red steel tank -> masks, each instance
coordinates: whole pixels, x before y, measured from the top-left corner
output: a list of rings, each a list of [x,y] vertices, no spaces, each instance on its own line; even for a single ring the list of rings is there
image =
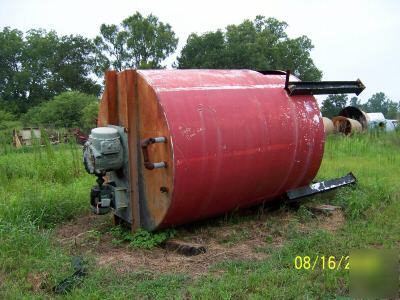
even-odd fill
[[[318,172],[324,152],[324,127],[318,105],[313,95],[291,95],[287,88],[287,75],[277,72],[263,74],[252,70],[127,70],[119,73],[111,71],[106,74],[106,87],[100,106],[98,126],[104,127],[114,125],[121,137],[122,145],[127,157],[120,170],[104,170],[99,176],[107,175],[108,184],[116,195],[109,198],[115,217],[132,223],[134,228],[141,227],[150,230],[173,226],[218,215],[238,208],[249,207],[280,196],[289,190],[310,184]],[[297,78],[290,76],[292,83],[298,82]],[[92,131],[92,139],[96,139],[97,133]],[[99,207],[99,200],[93,205]]]

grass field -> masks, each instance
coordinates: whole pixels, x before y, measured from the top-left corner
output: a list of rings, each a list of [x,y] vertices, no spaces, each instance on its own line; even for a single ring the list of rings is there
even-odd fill
[[[92,222],[89,217],[88,196],[90,188],[94,183],[94,178],[86,174],[81,165],[81,150],[73,145],[38,147],[16,152],[4,147],[0,157],[0,299],[36,299],[64,297],[68,299],[177,298],[212,299],[263,299],[328,298],[347,297],[349,293],[349,275],[347,270],[323,270],[319,267],[312,270],[297,270],[294,266],[295,256],[346,256],[354,249],[379,248],[400,248],[400,134],[367,134],[350,137],[332,136],[327,141],[323,163],[316,179],[326,179],[342,176],[352,170],[358,179],[357,185],[311,198],[309,202],[339,205],[344,209],[338,218],[313,216],[311,212],[303,206],[297,209],[283,206],[275,210],[268,208],[259,208],[246,214],[236,212],[189,227],[177,228],[174,233],[177,238],[186,239],[202,236],[212,249],[219,249],[216,255],[211,251],[202,258],[210,256],[207,267],[200,272],[200,259],[170,257],[165,263],[175,262],[175,268],[163,268],[157,259],[165,254],[161,249],[143,250],[132,246],[133,238],[126,238],[126,232],[112,228],[109,216]],[[71,257],[77,255],[82,256],[87,263],[88,275],[68,294],[61,296],[55,295],[52,290],[55,285],[73,272]],[[151,257],[147,262],[134,263],[122,271],[113,264],[99,264],[98,255],[109,243],[111,252]],[[83,241],[79,239],[83,236],[73,231],[85,226]],[[73,240],[67,243],[60,236],[60,232]],[[155,238],[150,235],[143,238],[150,240]]]

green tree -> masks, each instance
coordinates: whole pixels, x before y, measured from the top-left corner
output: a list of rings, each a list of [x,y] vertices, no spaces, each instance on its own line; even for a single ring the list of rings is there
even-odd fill
[[[76,90],[91,94],[98,94],[101,88],[92,77],[93,72],[98,62],[95,56],[95,49],[93,43],[89,40],[80,36],[64,36],[60,37],[53,31],[48,32],[44,30],[29,30],[25,35],[20,31],[6,27],[0,33],[0,59],[1,63],[0,74],[0,95],[3,99],[6,109],[15,114],[23,113],[32,107],[55,96],[63,91]]]
[[[368,112],[381,112],[385,115],[387,112],[387,104],[388,100],[386,96],[383,92],[379,92],[372,95],[368,100],[365,107]]]
[[[388,106],[386,117],[388,119],[399,119],[400,117],[400,103],[395,102],[391,101],[389,101]]]
[[[98,65],[98,61],[96,55],[96,49],[92,41],[79,35],[71,35],[67,36],[62,36],[59,40],[58,47],[53,60],[52,59],[51,71],[53,75],[49,85],[58,95],[60,92],[73,90],[92,95],[99,95],[101,87],[96,82],[93,76],[94,71]]]
[[[188,37],[187,43],[185,47],[185,55],[183,55],[178,59],[180,68],[188,68],[192,66],[198,68],[216,68],[214,69],[225,68],[228,64],[227,55],[227,49],[223,32],[219,30],[215,32],[209,32],[202,35],[198,35],[193,33]],[[202,51],[197,51],[202,48]]]
[[[348,96],[344,94],[339,94],[335,95],[328,95],[326,99],[323,102],[321,108],[321,112],[323,116],[330,118],[337,116],[338,116],[339,112],[345,107],[346,107],[348,100]]]
[[[23,53],[25,45],[22,32],[18,30],[5,27],[0,33],[0,90],[0,95],[3,99],[1,102],[1,107],[12,112],[17,112],[19,103],[15,101],[11,102],[11,100],[15,100],[26,101],[28,94],[27,89],[28,81],[28,77],[22,66],[23,57],[24,53]]]
[[[97,126],[97,122],[99,107],[99,102],[97,101],[91,101],[83,110],[83,112],[81,118],[80,124],[83,130],[87,131]]]
[[[358,108],[362,107],[362,105],[360,99],[357,97],[355,96],[351,98],[350,101],[349,105],[354,107],[358,107]]]
[[[311,40],[305,36],[302,36],[294,39],[290,39],[285,32],[287,24],[272,18],[267,19],[262,16],[257,16],[254,21],[246,20],[238,25],[231,25],[227,26],[225,31],[218,30],[215,32],[209,32],[201,35],[191,34],[188,39],[186,44],[183,48],[175,66],[179,68],[245,68],[261,70],[276,69],[284,70],[289,69],[303,80],[320,80],[322,76],[322,72],[315,66],[310,56],[310,52],[313,48]]]
[[[94,43],[97,47],[99,60],[101,61],[100,68],[98,71],[99,76],[105,69],[111,67],[116,70],[120,71],[123,69],[132,67],[132,58],[129,53],[126,44],[127,36],[127,32],[123,31],[116,25],[110,25],[102,24],[100,28],[100,36],[98,36],[94,39]]]
[[[100,35],[95,38],[94,42],[99,51],[98,56],[102,62],[101,65],[106,68],[111,67],[119,71],[125,68],[162,68],[162,61],[175,51],[178,41],[170,25],[159,21],[157,17],[151,14],[146,17],[144,17],[138,12],[133,15],[123,20],[120,26],[114,24],[110,25],[102,24],[100,28]]]
[[[400,110],[400,104],[391,100],[382,92],[379,92],[372,95],[364,106],[364,109],[368,112],[382,112],[386,118],[391,119],[396,119]]]
[[[73,91],[74,92],[64,92],[56,96],[51,100],[43,103],[30,109],[23,117],[24,124],[30,126],[34,125],[51,126],[58,128],[64,128],[83,127],[85,126],[86,118],[89,113],[87,111],[87,107],[93,105],[98,105],[98,100],[95,96]]]

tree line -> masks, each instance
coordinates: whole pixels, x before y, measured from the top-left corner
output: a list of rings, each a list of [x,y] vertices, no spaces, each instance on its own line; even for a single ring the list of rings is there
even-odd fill
[[[170,24],[162,22],[154,15],[144,16],[137,12],[125,19],[119,24],[102,24],[96,37],[91,39],[78,35],[70,35],[60,36],[53,30],[32,29],[24,33],[19,30],[6,27],[0,32],[0,128],[19,124],[32,125],[53,123],[57,126],[82,126],[96,115],[96,100],[102,89],[101,80],[106,69],[114,69],[118,71],[128,68],[164,68],[163,61],[176,51],[178,40]],[[310,55],[313,46],[311,40],[306,36],[289,38],[286,32],[288,24],[273,18],[258,16],[253,20],[247,20],[237,25],[228,25],[225,29],[199,34],[194,33],[190,34],[181,52],[173,64],[173,68],[219,68],[223,69],[246,68],[257,70],[279,69],[284,70],[289,69],[302,80],[320,80],[323,72],[316,67]],[[79,99],[86,105],[72,105],[74,96]],[[56,106],[71,110],[70,114],[57,111]],[[83,101],[83,96],[89,100]]]
[[[356,97],[351,97],[349,100],[349,96],[344,94],[334,95],[328,95],[326,99],[322,102],[321,111],[322,115],[326,117],[331,118],[337,116],[342,109],[347,106],[353,106],[361,109],[366,112],[382,112],[384,116],[388,119],[400,119],[400,103],[393,101],[386,96],[383,92],[379,92],[374,94],[364,103],[361,102],[360,98]]]

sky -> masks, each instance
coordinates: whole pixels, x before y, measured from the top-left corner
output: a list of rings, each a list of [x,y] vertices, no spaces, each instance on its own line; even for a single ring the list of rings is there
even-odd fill
[[[143,15],[154,14],[163,22],[171,25],[179,40],[177,55],[184,45],[189,34],[194,32],[199,34],[224,28],[230,24],[238,24],[247,19],[253,19],[257,15],[276,18],[289,24],[287,32],[291,39],[305,34],[311,39],[315,47],[311,53],[315,65],[324,72],[323,80],[352,80],[361,79],[366,88],[359,97],[365,102],[372,94],[382,91],[393,101],[400,101],[400,85],[398,73],[400,68],[400,0],[378,0],[374,1],[364,0],[302,0],[245,0],[219,0],[184,1],[172,0],[115,0],[111,1],[99,0],[0,0],[0,28],[7,26],[24,31],[34,28],[54,29],[59,35],[78,34],[91,38],[98,36],[100,24],[119,24],[122,20],[138,11]],[[175,59],[176,54],[165,62],[170,65]]]

